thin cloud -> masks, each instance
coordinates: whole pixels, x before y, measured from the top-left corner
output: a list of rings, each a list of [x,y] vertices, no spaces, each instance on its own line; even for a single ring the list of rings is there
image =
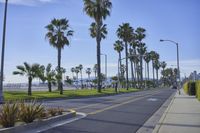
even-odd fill
[[[43,4],[55,2],[57,0],[9,0],[8,3],[11,4],[18,5],[31,6],[35,6],[39,4]],[[5,3],[5,0],[0,0],[0,3]]]

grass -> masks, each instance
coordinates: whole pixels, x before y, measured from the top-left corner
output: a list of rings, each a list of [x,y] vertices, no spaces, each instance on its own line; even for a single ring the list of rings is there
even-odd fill
[[[92,90],[87,89],[81,90],[67,90],[63,91],[63,95],[61,95],[60,96],[59,91],[48,92],[46,91],[34,91],[32,92],[32,96],[28,96],[27,93],[27,92],[18,91],[14,91],[4,92],[4,95],[5,101],[22,100],[40,99],[46,99],[63,98],[69,99],[72,98],[79,98],[93,96],[99,96],[112,95],[116,94],[114,89],[112,88],[108,88],[110,89],[103,89],[101,93],[97,92],[97,90],[95,89],[90,89]],[[120,89],[119,93],[126,93],[139,91],[139,89],[131,88],[128,90],[124,89]]]

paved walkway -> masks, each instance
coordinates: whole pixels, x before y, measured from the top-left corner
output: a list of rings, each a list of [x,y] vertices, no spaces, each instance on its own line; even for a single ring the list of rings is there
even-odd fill
[[[171,102],[169,106],[166,110],[153,132],[154,133],[200,133],[200,101],[199,101],[194,97],[196,96],[189,96],[184,93],[182,89],[181,90],[181,95],[180,95],[177,93],[174,98]]]

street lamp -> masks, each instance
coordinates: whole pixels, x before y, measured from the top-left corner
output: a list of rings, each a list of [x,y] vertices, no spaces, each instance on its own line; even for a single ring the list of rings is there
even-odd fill
[[[3,103],[3,99],[4,101],[3,96],[3,76],[4,72],[3,74],[4,70],[3,72],[4,68],[4,58],[5,44],[6,30],[6,24],[7,12],[7,8],[8,0],[5,0],[5,4],[4,17],[3,30],[2,45],[2,51],[1,55],[2,53],[1,58],[1,66],[0,81],[0,103]]]
[[[170,40],[165,40],[161,39],[160,42],[162,42],[166,41],[171,42],[171,43],[176,44],[177,50],[177,65],[178,75],[178,79],[179,81],[178,85],[179,95],[180,93],[180,73],[179,60],[179,44],[177,42]]]
[[[101,52],[101,55],[105,56],[105,76],[107,80],[107,55],[106,54],[102,54]]]

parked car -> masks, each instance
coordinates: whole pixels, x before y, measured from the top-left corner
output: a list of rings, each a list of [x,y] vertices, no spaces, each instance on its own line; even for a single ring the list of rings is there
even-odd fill
[[[170,88],[173,89],[177,89],[177,87],[178,86],[174,85]]]

